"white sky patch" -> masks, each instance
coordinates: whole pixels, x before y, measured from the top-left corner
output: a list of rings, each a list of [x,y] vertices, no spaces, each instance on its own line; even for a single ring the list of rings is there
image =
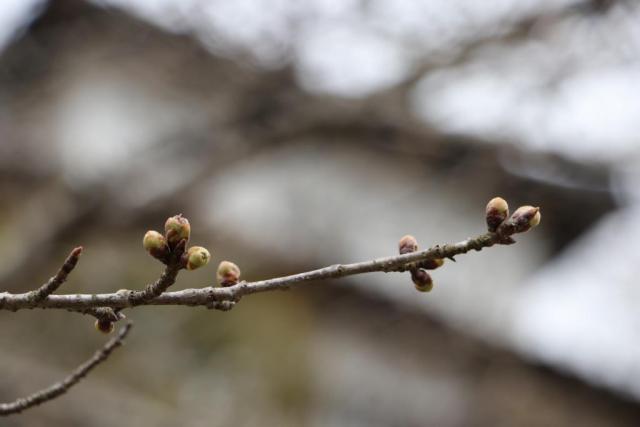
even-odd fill
[[[463,133],[520,142],[534,149],[554,151],[578,160],[616,161],[636,152],[640,133],[640,99],[633,88],[640,87],[640,66],[600,67],[586,70],[565,79],[555,88],[542,89],[545,83],[536,79],[536,69],[528,69],[524,62],[521,67],[511,65],[507,67],[472,66],[462,69],[445,71],[426,77],[417,88],[414,103],[419,116],[447,131]]]
[[[29,20],[33,18],[34,12],[38,10],[38,6],[44,0],[2,0],[0,3],[0,50],[3,49],[15,34],[18,29],[29,22]]]
[[[350,26],[339,27],[331,26],[319,26],[309,29],[300,41],[298,51],[298,67],[299,77],[303,85],[311,91],[338,93],[345,96],[363,96],[398,83],[408,72],[408,62],[400,50],[386,39],[374,33],[368,33]]]

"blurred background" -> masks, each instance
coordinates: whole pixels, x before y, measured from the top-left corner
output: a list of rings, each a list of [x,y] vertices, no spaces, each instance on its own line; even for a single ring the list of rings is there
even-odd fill
[[[83,244],[86,252],[63,292],[101,293],[124,288],[139,289],[159,275],[162,266],[144,252],[140,242],[146,229],[162,229],[165,218],[181,211],[192,223],[192,242],[210,248],[214,259],[209,267],[180,275],[176,289],[211,285],[220,259],[237,261],[248,281],[396,253],[400,236],[414,233],[422,246],[457,241],[484,232],[484,204],[498,194],[511,203],[542,206],[543,224],[511,245],[464,256],[434,272],[435,288],[429,295],[416,292],[407,274],[370,274],[246,298],[231,313],[176,307],[142,307],[125,313],[136,325],[123,349],[65,397],[1,422],[3,426],[176,426],[636,426],[640,424],[640,289],[635,285],[640,271],[640,190],[640,4],[622,0],[421,0],[206,1],[202,0],[4,0],[0,8],[0,291],[22,292],[35,288],[53,274],[72,247]],[[2,312],[0,401],[10,401],[60,379],[106,341],[88,317],[64,311]]]

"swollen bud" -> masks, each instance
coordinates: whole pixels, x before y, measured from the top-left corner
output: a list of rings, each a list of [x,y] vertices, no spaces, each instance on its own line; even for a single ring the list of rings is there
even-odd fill
[[[418,244],[416,238],[410,235],[405,235],[400,239],[398,245],[400,255],[418,251]]]
[[[115,326],[113,321],[106,319],[99,319],[95,321],[94,325],[96,329],[97,330],[102,333],[107,334],[113,332]]]
[[[165,239],[163,235],[156,231],[151,230],[146,232],[143,239],[143,246],[146,251],[156,258],[162,259],[166,254],[168,250]]]
[[[217,271],[217,280],[219,284],[223,287],[231,286],[237,284],[239,280],[241,272],[237,265],[229,261],[222,261],[219,265]]]
[[[509,214],[509,210],[507,202],[503,198],[499,197],[495,197],[489,201],[486,207],[486,221],[488,228],[489,232],[495,232],[502,222],[503,222],[508,218]]]
[[[167,219],[165,223],[165,233],[166,239],[170,247],[173,248],[183,239],[188,241],[190,236],[190,226],[189,221],[180,214]]]
[[[541,215],[538,207],[528,206],[521,206],[515,211],[509,220],[509,222],[512,226],[515,233],[525,232],[539,224],[541,219]]]
[[[206,248],[198,246],[194,246],[189,248],[186,255],[187,259],[186,268],[189,270],[194,270],[201,267],[205,265],[209,262],[210,258],[210,253]]]
[[[431,277],[425,270],[421,269],[416,269],[411,271],[411,277],[416,289],[421,292],[428,292],[432,290],[433,286],[433,281]]]

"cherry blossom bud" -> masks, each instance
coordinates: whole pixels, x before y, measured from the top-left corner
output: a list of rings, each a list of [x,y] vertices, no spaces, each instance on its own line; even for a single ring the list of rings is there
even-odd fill
[[[501,223],[507,219],[509,215],[509,210],[507,202],[503,198],[499,197],[495,197],[489,201],[486,207],[486,221],[489,231],[494,232],[497,230]]]
[[[417,241],[414,236],[408,235],[404,235],[399,241],[398,246],[400,254],[404,254],[414,252],[418,250],[418,245]]]
[[[189,270],[194,270],[201,267],[205,265],[209,262],[210,258],[210,253],[206,248],[198,246],[193,246],[188,249],[186,256],[187,260],[186,267]]]
[[[217,271],[217,280],[219,284],[223,287],[231,286],[237,284],[239,280],[241,272],[237,265],[229,261],[222,261],[219,265]]]
[[[94,324],[95,328],[100,332],[105,334],[109,334],[113,331],[115,326],[113,321],[106,319],[97,319]]]
[[[168,218],[165,224],[165,233],[166,239],[170,247],[173,248],[183,239],[188,241],[190,236],[190,225],[188,220],[180,214],[175,216]]]
[[[163,235],[156,231],[151,230],[146,232],[143,239],[143,246],[146,251],[156,258],[162,259],[166,256],[168,252],[168,248],[166,244],[166,241]]]
[[[432,290],[433,286],[433,281],[431,277],[425,270],[421,269],[416,269],[411,271],[411,277],[416,289],[421,292],[428,292]]]

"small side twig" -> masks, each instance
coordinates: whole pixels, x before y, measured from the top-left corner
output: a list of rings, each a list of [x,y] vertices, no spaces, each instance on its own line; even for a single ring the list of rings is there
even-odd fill
[[[28,396],[17,399],[13,402],[0,404],[0,416],[6,416],[12,414],[18,413],[56,398],[65,393],[93,370],[97,366],[108,358],[114,350],[123,344],[124,340],[132,327],[132,323],[128,323],[119,330],[117,335],[110,340],[89,359],[84,363],[76,368],[70,375],[60,382],[55,383],[47,388],[34,393]]]
[[[68,276],[73,270],[77,264],[83,249],[82,247],[77,247],[72,250],[62,266],[56,274],[52,277],[43,285],[37,289],[29,292],[27,297],[35,302],[40,302],[56,291],[66,280]]]
[[[143,304],[163,294],[169,287],[175,283],[178,273],[183,267],[183,261],[182,257],[185,251],[186,244],[186,240],[182,239],[168,256],[166,267],[160,277],[154,282],[148,285],[141,291],[132,291],[127,296],[130,306],[134,306]]]

